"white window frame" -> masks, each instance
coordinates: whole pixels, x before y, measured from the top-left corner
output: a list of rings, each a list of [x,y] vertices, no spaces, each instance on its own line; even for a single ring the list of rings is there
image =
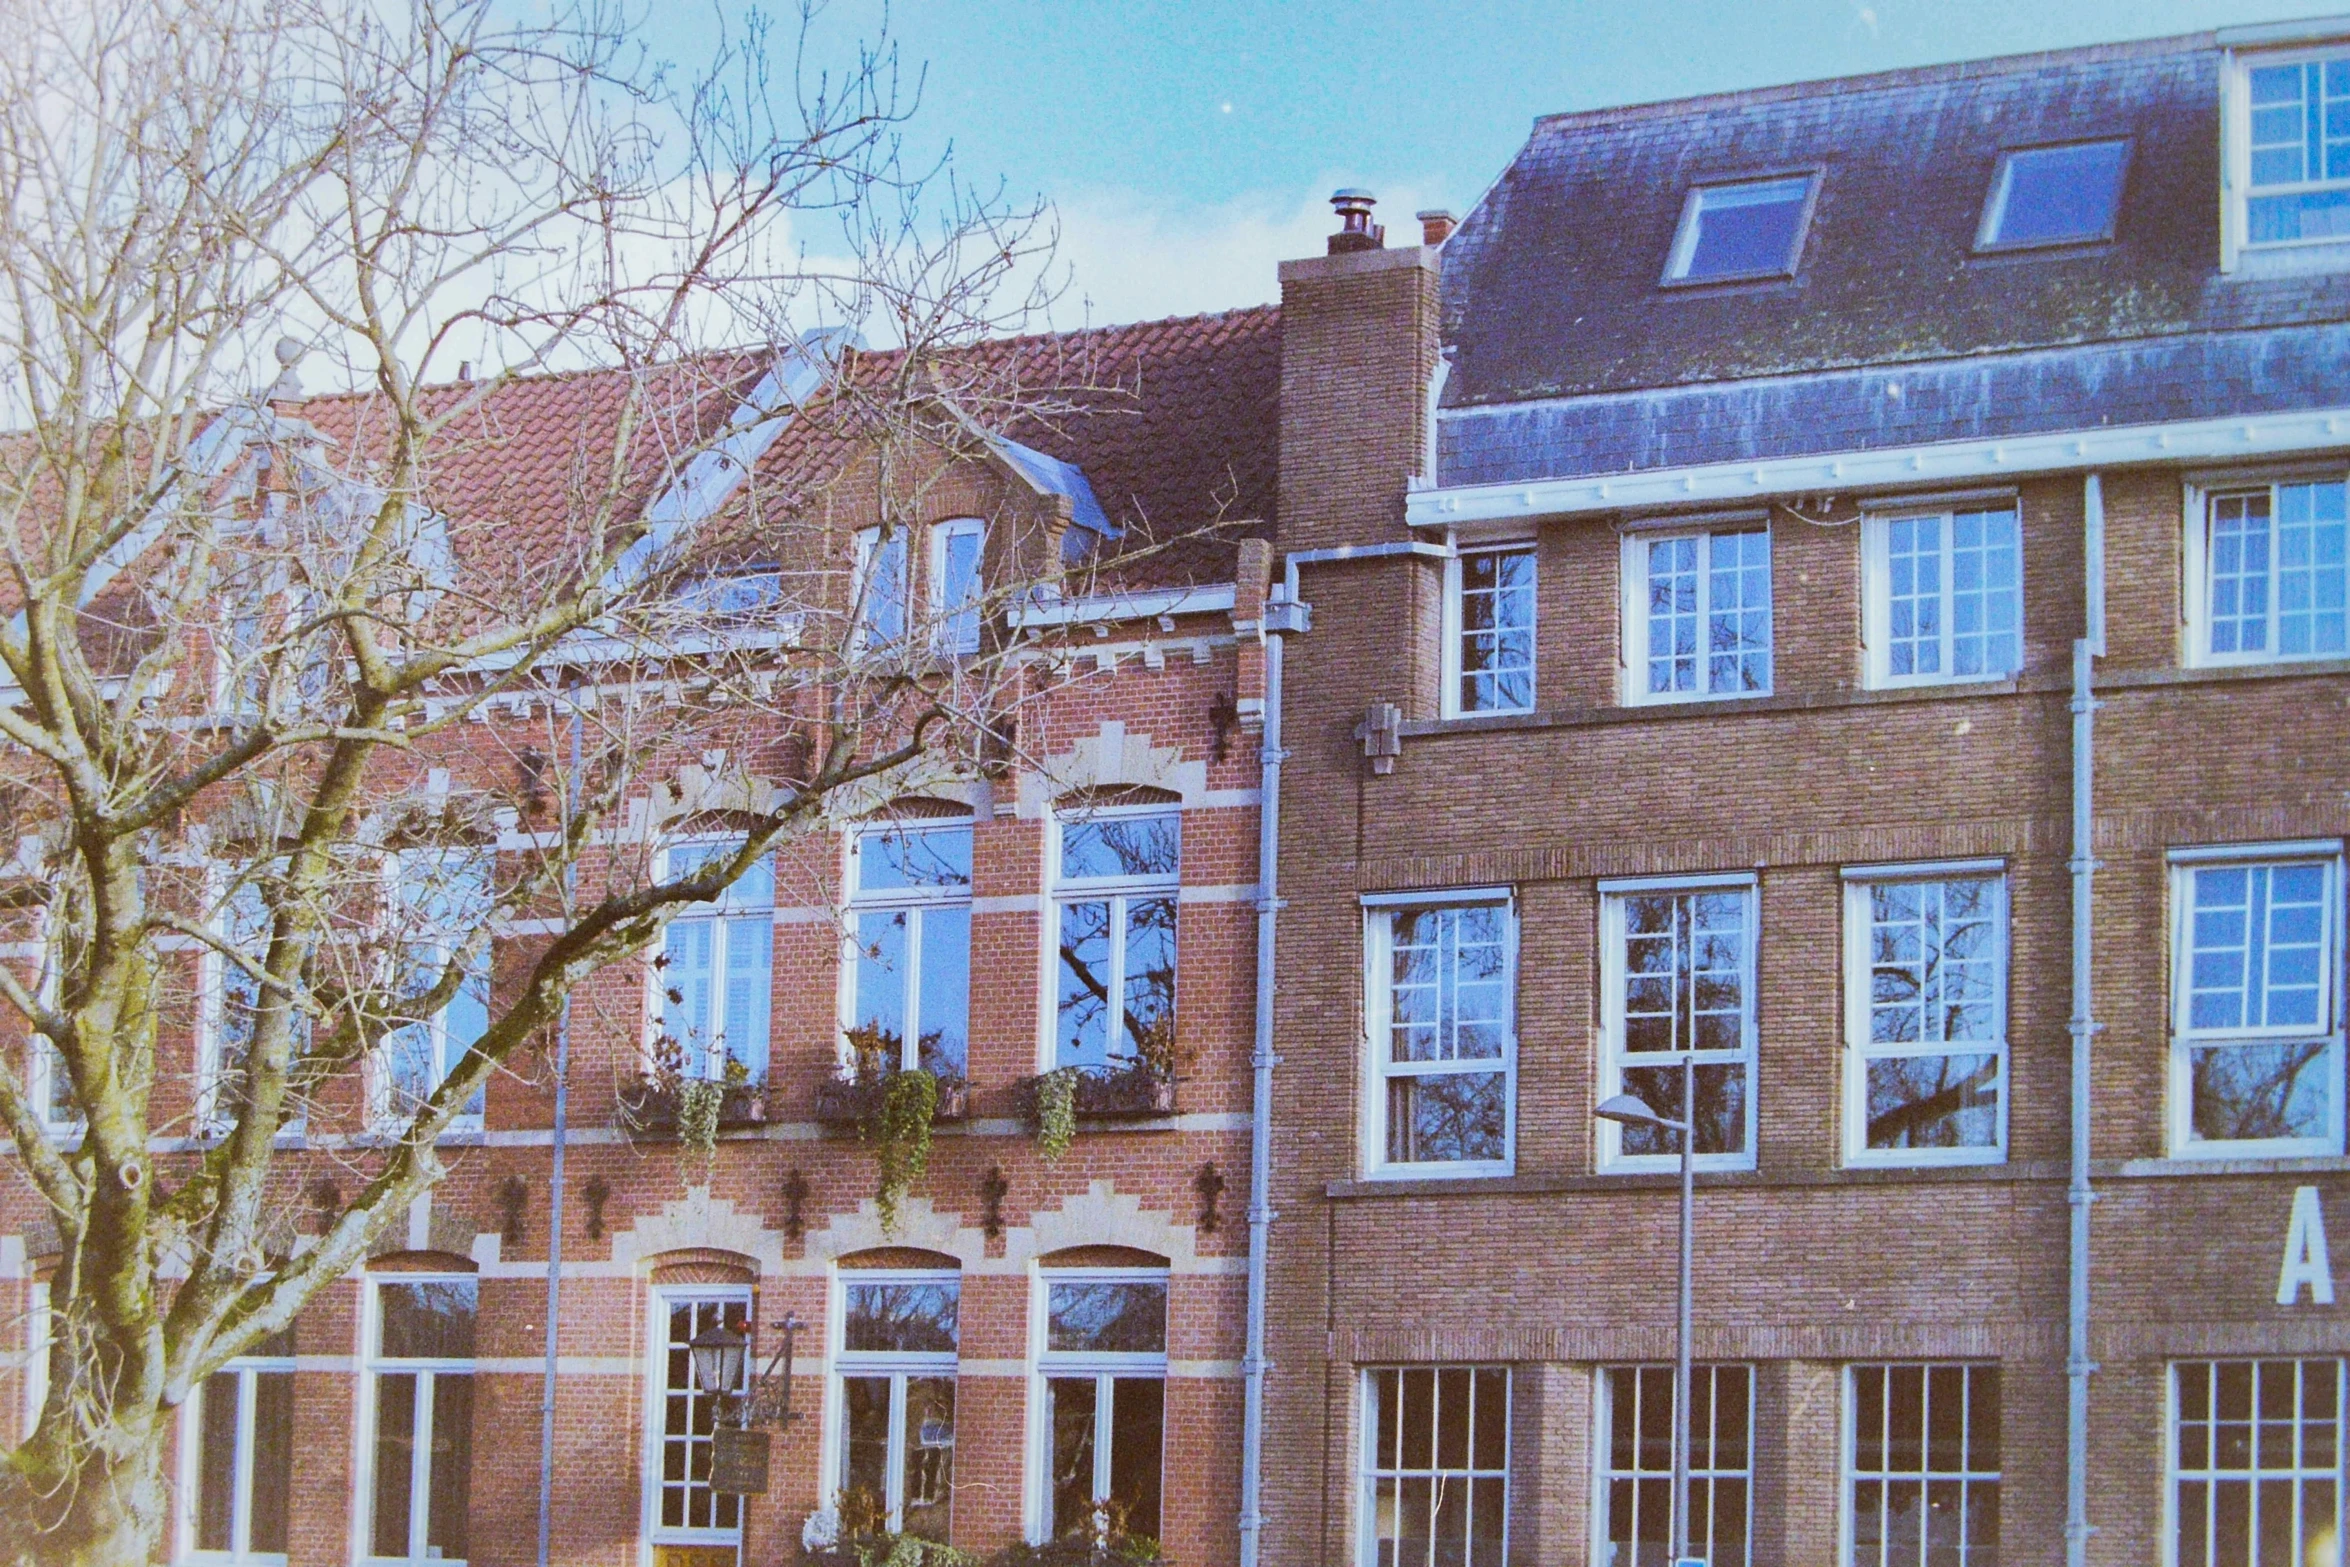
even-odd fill
[[[1752,873],[1607,880],[1597,884],[1600,896],[1602,1049],[1597,1100],[1623,1093],[1626,1068],[1676,1068],[1688,1051],[1644,1052],[1634,1061],[1624,1047],[1626,1021],[1625,898],[1641,895],[1736,891],[1747,900],[1743,925],[1741,1046],[1737,1051],[1711,1050],[1696,1052],[1697,1066],[1741,1064],[1745,1070],[1743,1146],[1738,1153],[1697,1152],[1692,1163],[1697,1170],[1738,1171],[1755,1169],[1757,1156],[1759,1051],[1757,1047],[1759,887]],[[1607,1120],[1595,1126],[1599,1170],[1607,1174],[1678,1170],[1679,1153],[1631,1154],[1622,1153],[1622,1127]]]
[[[2120,206],[2126,191],[2133,147],[2131,138],[2107,136],[2018,146],[2002,149],[1980,218],[1974,248],[1978,253],[1996,255],[2089,246],[2110,242],[2117,232]],[[1997,236],[2011,197],[2013,170],[2018,159],[2038,154],[2059,153],[2104,146],[2120,146],[2121,158],[2115,184],[2114,204],[2104,228],[2100,232],[2039,240],[2002,240]]]
[[[1794,278],[1800,269],[1822,180],[1818,169],[1801,169],[1782,172],[1710,178],[1694,184],[1687,190],[1659,284],[1670,289],[1775,281]],[[1802,180],[1806,186],[1799,203],[1795,229],[1784,264],[1773,268],[1691,277],[1686,271],[1696,255],[1701,207],[1706,193],[1793,183]]]
[[[725,1030],[723,992],[730,959],[728,922],[766,914],[769,920],[767,1038],[760,1042],[758,1053],[762,1065],[751,1074],[754,1082],[772,1075],[774,1038],[774,855],[766,855],[770,892],[765,900],[744,895],[740,876],[708,904],[692,904],[668,922],[653,951],[656,956],[665,950],[668,928],[694,920],[712,922],[712,1038],[697,1050],[692,1041],[678,1041],[686,1053],[684,1077],[704,1080],[722,1074],[723,1066],[713,1073],[709,1063],[721,1056],[735,1056]],[[663,1032],[668,970],[654,967],[648,956],[644,1034],[647,1060]],[[744,835],[719,833],[682,836],[661,849],[655,879],[665,882],[671,879],[674,859],[680,852],[740,845]]]
[[[1040,1073],[1058,1068],[1061,955],[1061,925],[1067,905],[1084,902],[1110,903],[1111,975],[1106,988],[1112,997],[1124,996],[1129,928],[1128,909],[1132,901],[1171,900],[1176,904],[1176,1016],[1180,1020],[1182,937],[1181,884],[1186,811],[1179,802],[1167,801],[1125,805],[1086,805],[1055,810],[1046,844],[1051,925],[1041,955],[1044,970],[1039,1051]],[[1149,876],[1063,877],[1063,836],[1072,818],[1086,822],[1158,816],[1172,817],[1177,823],[1177,867],[1173,873]],[[1115,1061],[1123,1027],[1122,1011],[1106,1019],[1105,1052]]]
[[[1624,706],[1639,706],[1754,699],[1774,695],[1778,670],[1776,639],[1776,605],[1777,571],[1770,524],[1742,519],[1722,519],[1687,527],[1625,530],[1621,547],[1622,693]],[[1649,691],[1649,549],[1651,545],[1694,539],[1702,541],[1697,576],[1700,596],[1698,619],[1701,630],[1710,625],[1713,614],[1711,598],[1713,537],[1761,532],[1772,581],[1765,650],[1771,676],[1760,689],[1717,691],[1710,688],[1711,659],[1702,641],[1697,653],[1700,684],[1693,691]]]
[[[86,1131],[86,1120],[78,1116],[56,1114],[56,1101],[66,1075],[65,1063],[52,1042],[41,1034],[26,1032],[26,1090],[35,1115],[45,1132],[63,1144],[77,1143]],[[50,961],[51,950],[47,943],[50,913],[45,903],[36,913],[31,939],[41,954],[35,988],[42,1002],[55,1002],[58,977]]]
[[[1524,538],[1459,549],[1445,561],[1441,695],[1441,717],[1450,718],[1525,714],[1537,710],[1539,703],[1539,551],[1535,539]],[[1528,697],[1523,705],[1468,709],[1462,702],[1461,685],[1464,671],[1463,644],[1466,635],[1464,563],[1469,556],[1522,554],[1533,564],[1534,580],[1528,591],[1529,613],[1526,629],[1531,660],[1526,669]]]
[[[1509,1364],[1445,1363],[1437,1364],[1387,1364],[1361,1367],[1356,1375],[1359,1428],[1356,1474],[1357,1505],[1355,1567],[1378,1567],[1378,1481],[1388,1477],[1457,1477],[1475,1481],[1500,1481],[1503,1491],[1501,1556],[1496,1563],[1476,1562],[1472,1567],[1504,1567],[1513,1560],[1509,1543],[1514,1484],[1515,1367]],[[1502,1469],[1495,1471],[1476,1467],[1474,1433],[1469,1442],[1469,1467],[1465,1469],[1397,1469],[1381,1467],[1377,1450],[1378,1420],[1376,1377],[1381,1373],[1441,1373],[1446,1371],[1501,1372],[1504,1392]],[[1398,1562],[1398,1567],[1430,1567],[1429,1563]],[[1472,1410],[1475,1397],[1472,1379]]]
[[[2024,544],[2021,509],[2014,495],[1901,507],[1871,508],[1864,516],[1862,533],[1864,578],[1864,644],[1866,685],[1872,689],[1981,684],[2013,680],[2024,662],[2025,621]],[[1973,674],[1953,672],[1954,619],[1952,558],[1955,547],[1955,518],[1962,514],[2002,511],[2014,518],[2017,546],[2017,577],[2013,592],[2017,662],[2010,668]],[[1895,675],[1891,668],[1891,529],[1895,523],[1931,517],[1940,519],[1939,671]]]
[[[1857,1525],[1856,1483],[1863,1481],[1939,1480],[1973,1486],[1987,1483],[1998,1487],[2004,1510],[2007,1499],[2005,1476],[2008,1378],[2000,1362],[1980,1360],[1870,1360],[1844,1365],[1839,1376],[1841,1409],[1838,1561],[1853,1567],[1878,1567],[1873,1563],[1863,1563],[1855,1556]],[[1930,1372],[1948,1368],[2000,1370],[2001,1436],[2000,1469],[1993,1471],[1971,1470],[1859,1471],[1858,1371],[1864,1370]],[[1968,1413],[1971,1420],[1974,1390],[1971,1378],[1967,1384]],[[1995,1557],[1998,1541],[1992,1541]]]
[[[1049,1349],[1050,1297],[1052,1284],[1159,1284],[1167,1288],[1167,1332],[1171,1339],[1175,1302],[1170,1268],[1049,1267],[1037,1265],[1032,1274],[1029,1366],[1030,1439],[1026,1539],[1035,1546],[1055,1539],[1052,1463],[1054,1424],[1049,1383],[1055,1378],[1092,1377],[1095,1385],[1094,1492],[1097,1502],[1107,1495],[1112,1459],[1111,1430],[1115,1404],[1108,1385],[1115,1379],[1155,1380],[1172,1384],[1168,1353],[1061,1351]],[[1168,1418],[1162,1391],[1161,1486],[1162,1530],[1169,1495],[1166,1483]]]
[[[2277,651],[2277,565],[2274,545],[2279,486],[2334,483],[2350,487],[2350,472],[2337,465],[2255,473],[2233,480],[2214,479],[2185,486],[2183,510],[2186,536],[2182,556],[2182,661],[2190,667],[2234,667],[2340,660],[2350,654],[2323,653],[2285,654]],[[2271,555],[2268,582],[2267,646],[2256,651],[2212,651],[2211,563],[2212,507],[2218,499],[2266,490],[2271,522]]]
[[[640,1457],[642,1537],[653,1550],[666,1545],[740,1549],[744,1534],[742,1520],[748,1509],[748,1498],[737,1501],[737,1523],[730,1527],[664,1526],[661,1519],[664,1461],[669,1316],[675,1307],[707,1303],[742,1305],[746,1321],[755,1320],[758,1300],[748,1284],[656,1285],[649,1293],[642,1423],[643,1445]],[[746,1354],[744,1368],[745,1392],[756,1371]]]
[[[1509,1175],[1515,1171],[1515,1132],[1519,1050],[1517,1008],[1519,927],[1512,889],[1472,889],[1402,898],[1366,898],[1364,902],[1364,1012],[1367,1051],[1359,1125],[1363,1126],[1362,1169],[1368,1178],[1414,1180]],[[1488,1061],[1417,1063],[1398,1072],[1391,1060],[1393,922],[1398,915],[1435,909],[1459,909],[1473,907],[1500,907],[1506,928],[1506,1041],[1503,1057]],[[1502,1157],[1492,1160],[1395,1162],[1388,1159],[1388,1085],[1392,1076],[1456,1075],[1500,1075],[1504,1081],[1505,1113]]]
[[[395,984],[409,949],[430,948],[434,967],[445,968],[463,939],[450,933],[407,928],[421,918],[410,908],[406,867],[413,858],[471,850],[479,855],[485,875],[485,888],[494,909],[496,868],[495,850],[490,846],[432,844],[385,854],[382,863],[386,899],[395,938],[392,961]],[[369,1078],[372,1117],[379,1132],[396,1131],[414,1112],[396,1106],[388,1051],[394,1038],[409,1027],[422,1027],[434,1075],[428,1094],[445,1081],[450,1070],[447,1004],[426,1021],[386,1032],[374,1052]],[[446,1122],[443,1135],[477,1133],[483,1130],[487,1088],[486,1081],[469,1104]],[[489,1022],[495,1023],[495,941],[481,955],[486,981],[494,988],[486,1007]]]
[[[2175,1158],[2230,1159],[2334,1155],[2343,1152],[2345,1125],[2345,1069],[2343,983],[2343,846],[2339,839],[2172,849],[2167,857],[2170,920],[2169,1079],[2170,1154]],[[2324,866],[2321,1021],[2317,1028],[2190,1030],[2194,872],[2204,869],[2310,863]],[[2326,1133],[2317,1137],[2219,1141],[2197,1138],[2193,1126],[2191,1051],[2198,1045],[2322,1040],[2328,1043],[2327,1083],[2331,1106]]]
[[[2350,1451],[2350,1372],[2341,1356],[2279,1354],[2266,1356],[2223,1356],[2172,1361],[2164,1378],[2164,1418],[2162,1552],[2159,1560],[2167,1567],[2178,1567],[2183,1520],[2179,1500],[2182,1484],[2198,1481],[2251,1480],[2256,1501],[2261,1482],[2289,1484],[2296,1479],[2331,1480],[2337,1491],[2337,1531],[2350,1523],[2350,1485],[2343,1482],[2343,1454]],[[2331,1367],[2335,1382],[2334,1462],[2326,1466],[2260,1465],[2258,1442],[2250,1445],[2251,1463],[2242,1468],[2192,1468],[2182,1462],[2183,1412],[2182,1378],[2191,1371],[2209,1379],[2213,1367],[2231,1364],[2254,1363],[2263,1371],[2283,1365],[2297,1366],[2305,1378],[2310,1367]],[[2249,1510],[2249,1521],[2258,1519],[2257,1505]],[[2302,1552],[2293,1553],[2293,1560],[2311,1559]],[[2207,1529],[2207,1541],[2214,1544],[2213,1531]]]
[[[845,884],[848,889],[845,941],[840,969],[838,1064],[845,1069],[854,1065],[854,1053],[846,1032],[856,1024],[860,917],[869,913],[908,913],[903,1000],[907,1018],[919,1020],[923,970],[922,958],[930,910],[973,910],[973,888],[968,882],[961,888],[896,888],[866,892],[861,880],[863,850],[868,837],[891,833],[909,836],[956,830],[975,837],[975,818],[969,816],[880,823],[851,830]],[[909,1027],[898,1065],[902,1070],[920,1067],[919,1028]],[[969,1042],[970,971],[966,954],[966,1056]]]
[[[1614,1390],[1617,1377],[1661,1370],[1667,1378],[1667,1410],[1670,1415],[1672,1365],[1623,1361],[1600,1367],[1593,1400],[1591,1535],[1590,1558],[1594,1563],[1609,1561],[1610,1493],[1613,1480],[1655,1480],[1660,1470],[1616,1470],[1613,1460]],[[1692,1539],[1691,1552],[1706,1559],[1711,1567],[1748,1567],[1752,1561],[1756,1446],[1756,1376],[1753,1362],[1727,1361],[1717,1362],[1697,1361],[1692,1368],[1692,1387],[1700,1373],[1711,1372],[1717,1387],[1723,1374],[1743,1373],[1747,1381],[1746,1468],[1700,1468],[1696,1462],[1699,1441],[1694,1419],[1697,1400],[1692,1399],[1690,1490],[1694,1496],[1702,1482],[1743,1479],[1746,1485],[1745,1556],[1735,1562],[1711,1556],[1707,1541]],[[1669,1484],[1670,1464],[1661,1472]]]
[[[38,1423],[48,1390],[49,1370],[48,1358],[52,1345],[51,1283],[44,1278],[28,1283],[25,1322],[22,1330],[24,1359],[21,1389],[23,1397],[21,1436],[27,1440]]]
[[[902,646],[910,631],[915,604],[912,592],[913,549],[906,524],[894,524],[886,528],[878,526],[860,529],[855,536],[854,574],[852,579],[851,632],[848,642],[851,653],[883,652]],[[884,601],[876,571],[876,559],[887,559],[882,551],[885,535],[889,546],[897,552],[897,581],[893,589],[900,623],[894,635],[877,637],[873,617],[876,607]]]
[[[199,956],[199,1005],[197,1018],[198,1126],[203,1135],[216,1136],[228,1130],[232,1119],[222,1099],[229,960],[210,948]],[[205,898],[213,914],[210,924],[215,937],[227,945],[236,945],[232,898],[255,885],[250,880],[232,886],[238,868],[215,861],[205,866]],[[306,1125],[306,1111],[278,1129],[278,1138],[299,1138]],[[306,1020],[299,1015],[293,1020],[298,1039],[306,1036]],[[282,869],[282,859],[269,867],[272,875]],[[247,955],[265,962],[265,950]]]
[[[980,651],[985,590],[986,522],[978,517],[960,517],[933,524],[929,531],[927,598],[935,626],[934,649],[943,656],[969,656]],[[970,593],[960,604],[948,602],[948,566],[954,542],[965,538],[978,540]],[[967,614],[968,625],[957,624]]]
[[[959,1352],[857,1351],[845,1347],[849,1291],[859,1285],[952,1285],[957,1291],[958,1345],[960,1340],[961,1272],[955,1269],[841,1269],[835,1270],[828,1349],[831,1366],[826,1385],[825,1429],[827,1434],[821,1494],[825,1506],[837,1509],[845,1485],[849,1446],[845,1380],[850,1377],[890,1379],[890,1431],[885,1462],[887,1526],[894,1533],[903,1529],[907,1380],[942,1378],[956,1382],[956,1424],[962,1424]],[[949,1517],[953,1512],[950,1486]]]
[[[1844,1009],[1845,1027],[1844,1160],[1850,1167],[1907,1167],[1999,1164],[2007,1159],[2010,1116],[2010,986],[2012,922],[2005,862],[2000,859],[1850,867],[1844,870]],[[1878,1044],[1871,1042],[1873,915],[1870,894],[1878,885],[1972,880],[1992,883],[1997,927],[1997,952],[1994,988],[1997,1019],[1995,1043],[1920,1041],[1914,1044]],[[1867,1068],[1873,1059],[1987,1053],[1997,1054],[1998,1133],[1995,1145],[1979,1148],[1871,1149],[1867,1144]]]
[[[379,1353],[382,1319],[381,1286],[468,1281],[476,1283],[476,1335],[481,1324],[477,1273],[401,1272],[362,1274],[362,1405],[357,1427],[358,1506],[354,1510],[357,1561],[372,1567],[462,1567],[465,1559],[419,1555],[387,1557],[372,1554],[375,1492],[375,1455],[380,1407],[377,1382],[382,1374],[417,1374],[418,1401],[412,1417],[424,1432],[431,1432],[433,1392],[441,1375],[479,1376],[478,1355],[473,1359],[386,1359]],[[424,1440],[413,1444],[407,1535],[412,1544],[428,1530],[432,1444]],[[472,1533],[469,1507],[468,1538]]]
[[[239,1407],[236,1453],[231,1466],[236,1493],[232,1503],[232,1546],[227,1552],[201,1549],[196,1545],[202,1460],[203,1402],[209,1377],[200,1382],[183,1406],[179,1419],[178,1509],[179,1560],[195,1564],[282,1564],[288,1560],[288,1552],[255,1552],[250,1545],[257,1374],[294,1374],[297,1368],[293,1356],[246,1355],[225,1362],[219,1373],[237,1376]]]
[[[2341,37],[2298,47],[2229,53],[2223,60],[2221,79],[2223,142],[2222,177],[2222,271],[2234,271],[2246,257],[2315,252],[2322,266],[2339,256],[2350,260],[2350,238],[2336,236],[2304,240],[2255,243],[2249,237],[2249,204],[2254,194],[2251,183],[2251,72],[2256,69],[2350,56],[2350,33]],[[2302,181],[2291,190],[2350,188],[2343,180]],[[2263,194],[2287,193],[2281,186]]]

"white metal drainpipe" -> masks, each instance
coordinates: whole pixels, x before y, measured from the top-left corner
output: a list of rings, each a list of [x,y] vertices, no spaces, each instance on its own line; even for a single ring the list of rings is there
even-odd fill
[[[2091,1089],[2092,1043],[2098,1028],[2093,1009],[2094,739],[2094,659],[2105,654],[2104,521],[2101,476],[2091,472],[2084,480],[2084,545],[2085,635],[2073,645],[2072,736],[2072,880],[2071,1131],[2069,1279],[2067,1373],[2068,1380],[2066,1561],[2069,1567],[2085,1567],[2092,1528],[2088,1518],[2088,1418],[2090,1377],[2097,1368],[2090,1357],[2090,1215],[2094,1197],[2090,1175],[2092,1144]]]
[[[1301,551],[1288,554],[1282,581],[1273,589],[1266,610],[1266,692],[1261,744],[1259,876],[1257,903],[1256,992],[1250,1185],[1241,1513],[1239,1521],[1241,1567],[1258,1567],[1263,1523],[1262,1501],[1264,1386],[1270,1363],[1266,1355],[1267,1273],[1273,1208],[1271,1184],[1276,936],[1277,932],[1281,766],[1288,756],[1282,745],[1284,637],[1310,629],[1312,611],[1298,596],[1300,565],[1316,562],[1409,555],[1446,559],[1453,553],[1441,545],[1413,542]]]
[[[567,989],[558,1019],[549,1200],[548,1262],[546,1279],[545,1348],[542,1395],[537,1545],[537,1567],[550,1567],[553,1496],[555,1419],[559,1352],[558,1328],[561,1290],[568,1063],[572,1001]],[[582,711],[575,691],[570,722],[569,812],[579,809],[581,781]],[[576,887],[576,861],[564,867],[566,898]]]

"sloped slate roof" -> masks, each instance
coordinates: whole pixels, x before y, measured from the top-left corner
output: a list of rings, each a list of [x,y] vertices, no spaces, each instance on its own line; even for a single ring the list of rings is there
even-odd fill
[[[1445,337],[1453,352],[1439,467],[1444,484],[1488,482],[2241,411],[2302,401],[2350,362],[2350,275],[2246,278],[2218,272],[2219,50],[2209,34],[1919,70],[1547,119],[1444,250]],[[2001,150],[2021,145],[2124,136],[2132,146],[2114,241],[2105,245],[1985,258],[1972,245]],[[1688,289],[1658,286],[1687,190],[1701,180],[1817,168],[1820,192],[1793,280]]]

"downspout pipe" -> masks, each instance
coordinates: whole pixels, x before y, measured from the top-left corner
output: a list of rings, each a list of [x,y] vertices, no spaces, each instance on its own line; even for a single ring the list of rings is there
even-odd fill
[[[2067,1379],[2067,1567],[2086,1567],[2089,1537],[2088,1424],[2090,1378],[2097,1368],[2090,1356],[2090,1247],[2092,1123],[2091,1071],[2096,1024],[2093,1005],[2094,749],[2094,659],[2105,654],[2104,518],[2101,475],[2090,472],[2083,481],[2085,634],[2073,644],[2072,714],[2071,995],[2071,1060]]]
[[[567,988],[557,1024],[545,1312],[545,1354],[543,1375],[537,1533],[537,1567],[550,1567],[563,1224],[564,1214],[568,1067],[573,1002]],[[582,763],[582,712],[575,692],[570,722],[569,793],[567,810],[579,809]],[[566,903],[576,887],[576,860],[564,869]]]
[[[1285,638],[1310,630],[1311,609],[1299,596],[1300,567],[1309,563],[1404,556],[1450,559],[1449,548],[1419,541],[1295,551],[1286,557],[1282,580],[1273,587],[1264,616],[1266,683],[1261,757],[1252,1105],[1243,1442],[1239,1530],[1241,1567],[1257,1567],[1261,1559],[1265,1380],[1271,1364],[1266,1352],[1269,1245],[1275,1214],[1272,1203],[1275,970],[1278,912],[1281,767],[1288,757],[1282,742]]]

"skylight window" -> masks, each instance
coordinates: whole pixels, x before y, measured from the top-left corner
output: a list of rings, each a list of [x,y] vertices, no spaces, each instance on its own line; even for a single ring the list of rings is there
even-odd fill
[[[2129,145],[2120,140],[2014,150],[2003,155],[1988,197],[1977,243],[1978,249],[2011,249],[2099,242],[2112,238]]]
[[[1697,187],[1689,193],[1668,265],[1666,281],[1677,283],[1726,281],[1790,275],[1794,270],[1813,182],[1809,174]]]

